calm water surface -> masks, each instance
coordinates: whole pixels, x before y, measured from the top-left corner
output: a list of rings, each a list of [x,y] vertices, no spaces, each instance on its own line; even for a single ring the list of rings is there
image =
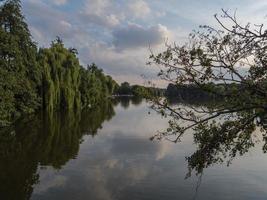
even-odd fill
[[[82,115],[72,114],[65,114],[47,117],[40,116],[34,118],[28,123],[18,123],[16,127],[3,130],[0,137],[0,185],[1,199],[6,200],[19,199],[48,200],[82,200],[86,199],[101,200],[152,200],[163,199],[170,200],[174,199],[178,200],[197,199],[201,200],[226,199],[267,199],[267,156],[260,151],[261,145],[254,147],[244,156],[236,158],[228,168],[225,164],[213,166],[204,170],[203,176],[194,176],[184,179],[188,171],[185,157],[190,155],[196,148],[190,135],[186,135],[181,142],[176,144],[166,141],[150,141],[149,139],[156,131],[165,129],[168,125],[166,120],[148,108],[148,104],[144,101],[128,101],[124,100],[113,105],[107,103],[95,110],[82,113]]]

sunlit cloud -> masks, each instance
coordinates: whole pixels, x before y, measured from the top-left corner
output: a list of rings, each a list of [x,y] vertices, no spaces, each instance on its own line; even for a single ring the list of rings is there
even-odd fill
[[[151,10],[149,6],[145,1],[141,0],[134,0],[136,1],[131,1],[128,5],[128,7],[132,15],[137,18],[144,18],[151,13]]]

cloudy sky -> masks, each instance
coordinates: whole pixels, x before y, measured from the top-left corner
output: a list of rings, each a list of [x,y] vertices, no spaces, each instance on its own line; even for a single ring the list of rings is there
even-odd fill
[[[145,64],[148,60],[149,52],[149,46],[155,51],[162,49],[166,40],[181,43],[185,41],[189,33],[201,24],[205,24],[216,25],[212,14],[219,13],[221,8],[233,10],[237,9],[237,15],[242,23],[249,21],[257,23],[263,23],[267,22],[267,0],[22,0],[22,8],[34,39],[40,47],[47,47],[58,35],[62,38],[67,47],[73,47],[78,49],[81,62],[84,65],[94,62],[103,69],[108,74],[112,75],[118,82],[126,81],[132,83],[144,84],[146,80],[151,80],[159,85],[163,85],[163,83],[158,81],[155,76],[158,68],[150,67]]]

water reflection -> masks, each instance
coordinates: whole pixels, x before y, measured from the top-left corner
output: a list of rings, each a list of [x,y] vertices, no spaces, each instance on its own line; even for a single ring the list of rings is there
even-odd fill
[[[140,105],[144,99],[142,97],[136,96],[119,96],[113,99],[113,100],[115,104],[121,103],[119,104],[125,109],[127,109],[130,105],[131,104],[135,105],[136,106]]]
[[[73,112],[45,114],[40,114],[29,119],[28,122],[22,121],[19,122],[13,127],[1,130],[0,137],[0,184],[1,182],[0,190],[1,198],[6,199],[29,199],[33,190],[33,185],[38,183],[39,177],[37,170],[38,166],[51,166],[56,169],[60,169],[68,161],[75,158],[79,150],[79,146],[82,140],[82,136],[86,134],[95,135],[105,120],[110,120],[115,114],[112,103],[111,101],[104,101],[97,107],[92,110],[86,110],[81,113]]]
[[[0,136],[0,183],[6,183],[0,185],[0,193],[1,199],[29,199],[38,200],[47,199],[51,200],[70,199],[80,200],[85,199],[103,200],[166,199],[214,199],[214,195],[219,199],[264,199],[267,194],[265,170],[267,166],[267,159],[254,151],[250,142],[257,143],[263,138],[256,138],[252,135],[248,138],[242,135],[228,134],[227,138],[215,133],[216,131],[196,136],[194,134],[184,135],[181,143],[176,144],[165,141],[159,141],[150,142],[149,137],[156,131],[168,127],[168,119],[162,117],[148,108],[148,104],[144,100],[123,97],[104,102],[91,110],[87,110],[80,113],[65,113],[49,115],[41,114],[28,120],[28,123],[18,122],[15,127],[2,130]],[[225,160],[229,159],[229,154],[235,146],[244,148],[244,157],[231,166],[227,170],[221,166],[213,166],[220,159]],[[209,168],[202,176],[202,180],[194,176],[189,179],[184,179],[189,169],[194,167]],[[245,157],[248,150],[253,157]]]

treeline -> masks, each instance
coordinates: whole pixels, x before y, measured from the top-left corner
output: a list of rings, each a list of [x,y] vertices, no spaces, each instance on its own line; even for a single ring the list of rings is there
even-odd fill
[[[202,100],[206,100],[210,99],[214,97],[214,95],[208,92],[207,92],[195,85],[181,85],[169,84],[167,87],[165,94],[167,97],[172,98],[178,98],[176,99],[183,101],[181,100],[187,101],[200,99]]]
[[[217,101],[221,101],[222,99],[227,100],[229,94],[236,94],[236,95],[248,92],[248,89],[243,86],[240,84],[233,83],[223,84],[218,83],[218,84],[213,83],[205,84],[204,84],[200,86],[192,84],[184,85],[177,85],[170,83],[167,87],[167,88],[164,94],[169,99],[188,103],[192,103],[199,102],[199,103],[204,102],[216,100]]]
[[[147,87],[139,85],[131,85],[127,82],[123,82],[114,92],[115,95],[119,95],[124,96],[122,95],[135,96],[141,97],[156,96],[163,96],[165,91],[165,89],[156,88],[152,87]]]
[[[8,0],[1,3],[0,11],[0,104],[0,127],[8,125],[20,116],[33,113],[41,109],[49,111],[53,111],[61,109],[67,110],[72,109],[79,109],[85,107],[91,107],[95,105],[103,99],[111,95],[118,86],[116,82],[109,76],[104,75],[103,71],[94,64],[90,65],[86,69],[81,66],[77,57],[77,49],[67,49],[60,38],[52,42],[50,47],[38,49],[36,43],[32,41],[30,32],[21,12],[20,0]]]

